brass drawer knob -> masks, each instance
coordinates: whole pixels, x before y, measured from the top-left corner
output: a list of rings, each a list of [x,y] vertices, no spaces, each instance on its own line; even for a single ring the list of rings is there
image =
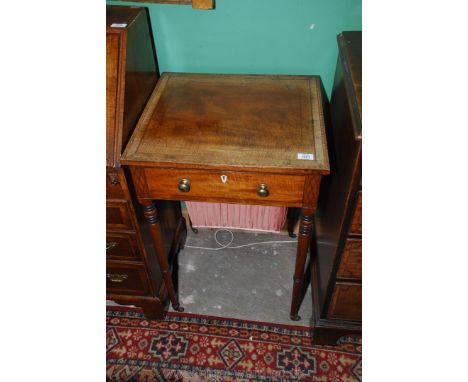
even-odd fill
[[[129,277],[125,274],[106,274],[107,278],[111,280],[109,281],[121,283],[122,282]]]
[[[182,179],[180,180],[179,181],[179,185],[178,187],[181,192],[189,192],[190,190],[190,180],[186,179]]]
[[[111,184],[114,185],[120,184],[119,183],[119,179],[117,174],[111,173],[110,172],[109,176],[111,180]]]
[[[269,194],[268,188],[267,184],[263,183],[261,183],[258,187],[258,188],[257,192],[258,196],[263,197],[267,197]]]

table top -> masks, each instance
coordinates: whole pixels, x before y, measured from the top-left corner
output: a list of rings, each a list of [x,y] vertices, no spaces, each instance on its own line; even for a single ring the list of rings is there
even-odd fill
[[[121,160],[122,164],[142,166],[194,168],[295,173],[329,173],[329,166],[324,124],[321,85],[319,76],[189,74],[175,73],[164,73],[158,83],[129,142]]]

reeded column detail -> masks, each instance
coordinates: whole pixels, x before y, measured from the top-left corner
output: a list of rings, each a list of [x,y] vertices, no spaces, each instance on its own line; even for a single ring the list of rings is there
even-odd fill
[[[295,268],[293,279],[293,287],[291,309],[290,314],[290,318],[295,321],[300,320],[300,316],[298,316],[300,294],[301,294],[304,275],[305,264],[314,226],[313,227],[314,219],[313,210],[309,208],[303,208],[302,211],[299,230]]]

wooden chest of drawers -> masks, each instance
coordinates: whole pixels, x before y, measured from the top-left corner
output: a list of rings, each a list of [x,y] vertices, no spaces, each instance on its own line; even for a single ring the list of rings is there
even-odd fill
[[[106,218],[106,277],[107,299],[121,303],[143,307],[146,316],[150,318],[162,318],[167,307],[167,293],[162,282],[162,277],[145,221],[133,196],[133,185],[120,164],[120,157],[158,79],[157,68],[151,35],[145,9],[136,7],[107,6],[106,51]],[[164,250],[171,264],[175,261],[176,255],[185,238],[185,222],[181,216],[180,205],[176,202],[167,201],[156,204],[161,221],[161,231],[167,245]]]
[[[361,217],[362,201],[361,176],[361,32],[344,32],[338,36],[339,56],[330,106],[331,120],[330,128],[327,134],[331,166],[331,174],[323,180],[320,192],[316,220],[316,235],[317,257],[312,266],[312,289],[314,316],[314,343],[335,343],[340,336],[361,331],[362,244],[361,239],[362,232]]]

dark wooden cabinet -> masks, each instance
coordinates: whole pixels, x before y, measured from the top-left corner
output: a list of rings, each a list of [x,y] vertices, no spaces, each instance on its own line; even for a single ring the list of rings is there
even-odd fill
[[[361,159],[361,32],[344,32],[338,36],[339,55],[330,106],[330,122],[327,133],[331,167],[331,174],[323,179],[320,191],[316,220],[316,257],[312,263],[311,280],[312,284],[314,343],[334,344],[340,336],[361,332],[362,269],[361,264],[362,240],[361,215],[362,201],[361,178],[362,174]]]
[[[106,277],[107,299],[121,303],[142,307],[147,318],[162,318],[168,305],[167,292],[162,283],[162,276],[149,235],[149,229],[134,197],[133,188],[130,178],[120,164],[120,157],[155,86],[158,79],[157,64],[146,9],[138,7],[107,6],[106,49],[106,232]],[[186,234],[185,222],[181,215],[179,202],[163,201],[156,203],[161,222],[165,253],[171,265],[175,263],[177,252],[183,244]]]

